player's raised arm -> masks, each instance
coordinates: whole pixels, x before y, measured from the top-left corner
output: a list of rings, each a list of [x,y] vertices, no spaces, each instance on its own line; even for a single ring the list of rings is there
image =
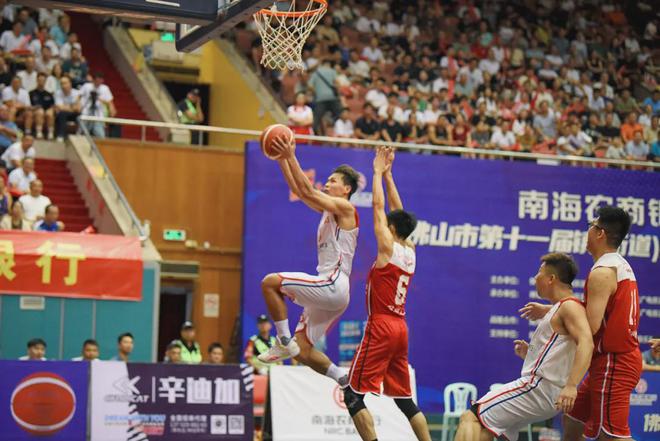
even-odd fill
[[[374,230],[378,246],[378,256],[376,262],[376,267],[381,267],[387,263],[392,255],[394,238],[388,227],[385,209],[385,199],[382,180],[384,175],[391,167],[391,162],[388,161],[389,150],[382,147],[378,147],[373,163],[373,203]]]
[[[617,287],[617,281],[616,274],[613,268],[605,267],[597,267],[589,273],[588,290],[589,297],[586,307],[586,314],[589,325],[591,329],[591,333],[594,334],[600,329],[610,295],[616,291]]]
[[[384,173],[385,182],[388,200],[389,209],[390,211],[397,210],[403,210],[403,204],[394,181],[392,171],[392,166],[394,159],[395,154],[394,149],[390,149],[388,153],[388,160],[390,164],[390,167],[388,171]]]
[[[305,203],[314,209],[322,211],[328,211],[339,216],[353,215],[355,209],[348,199],[330,196],[316,189],[312,184],[304,173],[295,155],[295,140],[290,140],[283,137],[278,137],[273,140],[273,148],[287,164],[289,168],[292,181],[292,185],[296,187],[298,193],[296,195]]]
[[[577,347],[575,357],[565,386],[560,393],[557,399],[556,405],[557,409],[568,413],[573,407],[577,394],[577,386],[585,375],[590,364],[594,347],[593,340],[585,309],[580,303],[573,301],[566,301],[559,309],[559,315],[563,325],[572,339],[576,342]]]

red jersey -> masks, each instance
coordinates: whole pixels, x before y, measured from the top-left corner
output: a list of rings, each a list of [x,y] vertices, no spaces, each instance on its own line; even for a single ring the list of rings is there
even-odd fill
[[[609,267],[615,269],[617,274],[617,288],[615,293],[611,295],[608,301],[601,326],[594,336],[595,353],[627,353],[637,349],[639,345],[637,334],[640,315],[639,293],[634,272],[626,260],[619,253],[608,253],[599,258],[593,266],[591,270],[601,267]],[[588,277],[585,286],[585,304],[588,303]]]
[[[408,287],[415,270],[416,258],[414,249],[394,242],[392,255],[388,263],[382,268],[371,267],[368,277],[368,282],[366,287],[368,316],[375,314],[384,314],[403,318],[405,314],[405,305]]]

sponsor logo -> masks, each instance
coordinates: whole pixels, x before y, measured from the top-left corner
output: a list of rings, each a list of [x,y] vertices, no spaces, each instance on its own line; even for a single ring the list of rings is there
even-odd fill
[[[149,395],[145,394],[141,395],[137,385],[141,377],[138,376],[131,378],[124,376],[113,382],[112,387],[119,393],[109,394],[105,395],[103,399],[107,402],[117,402],[140,403],[145,403],[149,401]]]

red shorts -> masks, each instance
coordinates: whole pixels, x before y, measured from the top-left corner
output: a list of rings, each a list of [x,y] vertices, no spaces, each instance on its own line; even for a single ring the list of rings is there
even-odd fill
[[[589,438],[597,438],[601,431],[612,437],[630,438],[631,433],[628,423],[631,393],[639,381],[642,369],[642,358],[639,349],[628,353],[615,353],[595,354],[592,359],[588,374],[578,389],[578,393],[573,410],[567,415],[585,425],[584,435]]]
[[[363,394],[369,393],[380,394],[382,384],[384,394],[394,398],[408,398],[412,396],[408,366],[408,328],[404,319],[382,314],[375,314],[369,318],[362,341],[353,359],[349,375],[350,387],[356,392]]]

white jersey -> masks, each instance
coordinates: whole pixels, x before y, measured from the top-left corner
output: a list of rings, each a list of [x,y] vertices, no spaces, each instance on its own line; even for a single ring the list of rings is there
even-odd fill
[[[541,320],[532,337],[521,373],[521,377],[540,377],[560,387],[565,387],[574,359],[576,351],[576,345],[573,339],[568,335],[561,335],[554,331],[551,325],[551,320],[562,304],[567,301],[580,301],[574,297],[570,297],[554,304],[550,310]]]
[[[317,239],[318,253],[318,261],[317,272],[320,274],[332,273],[338,267],[345,275],[350,276],[354,256],[357,244],[357,240],[359,229],[359,222],[357,210],[355,212],[356,224],[356,228],[349,230],[343,230],[338,225],[334,215],[328,211],[324,211],[318,229]]]

